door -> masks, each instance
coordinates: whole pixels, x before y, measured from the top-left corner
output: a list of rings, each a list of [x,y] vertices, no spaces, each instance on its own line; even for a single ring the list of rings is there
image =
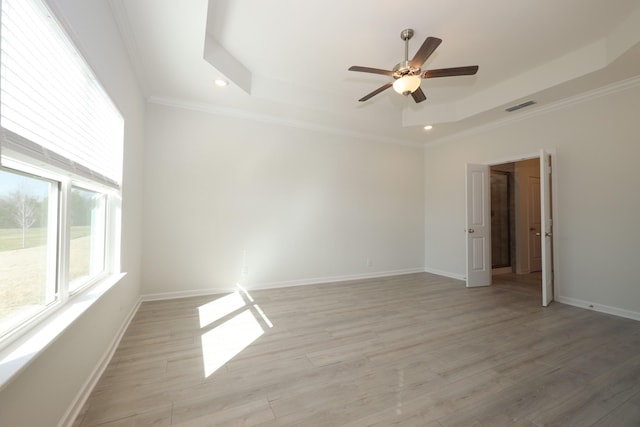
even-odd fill
[[[466,252],[467,256],[466,287],[491,286],[492,270],[491,256],[490,197],[490,171],[488,165],[466,164]]]
[[[534,272],[541,271],[542,265],[542,251],[541,228],[542,230],[541,219],[540,178],[530,176],[528,184],[529,201],[528,205],[529,237],[529,271]]]
[[[553,299],[553,293],[554,289],[553,282],[553,265],[552,242],[552,231],[553,227],[552,218],[551,193],[551,156],[543,150],[541,150],[540,159],[540,185],[541,211],[541,232],[542,278],[542,305],[546,307]]]

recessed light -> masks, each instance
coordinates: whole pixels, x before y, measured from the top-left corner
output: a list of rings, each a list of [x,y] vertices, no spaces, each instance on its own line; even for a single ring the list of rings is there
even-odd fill
[[[430,130],[434,127],[431,125],[427,125],[422,128],[426,131]]]
[[[215,82],[216,85],[220,87],[224,87],[228,85],[229,84],[228,81],[227,81],[223,79],[216,79]]]

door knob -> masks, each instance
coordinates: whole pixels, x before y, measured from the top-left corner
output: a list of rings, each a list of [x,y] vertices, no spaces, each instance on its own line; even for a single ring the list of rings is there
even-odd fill
[[[552,235],[552,233],[550,232],[546,232],[545,235],[545,237],[551,237]]]
[[[541,233],[540,232],[536,232],[535,235],[539,237],[541,236]]]
[[[473,229],[468,229],[468,233],[472,234],[473,233],[476,231]]]

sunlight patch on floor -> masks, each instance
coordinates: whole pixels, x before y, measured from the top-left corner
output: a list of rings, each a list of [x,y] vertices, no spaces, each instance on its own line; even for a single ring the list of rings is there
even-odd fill
[[[249,309],[248,309],[202,335],[202,343],[205,377],[208,377],[242,351],[264,333],[262,328]]]
[[[213,323],[231,313],[245,306],[245,302],[238,290],[232,293],[203,305],[198,308],[199,312],[200,326],[202,328]]]
[[[198,307],[200,323],[200,328],[212,327],[201,335],[201,339],[205,377],[208,377],[219,369],[250,345],[258,338],[265,333],[261,323],[269,328],[273,327],[272,323],[263,311],[254,300],[247,290],[238,284],[237,286],[239,290]],[[252,305],[215,327],[214,324],[229,315],[247,306],[248,303]]]

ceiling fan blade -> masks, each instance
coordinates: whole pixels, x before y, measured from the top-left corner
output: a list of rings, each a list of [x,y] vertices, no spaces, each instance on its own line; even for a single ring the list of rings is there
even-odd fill
[[[449,68],[429,70],[424,71],[421,76],[423,78],[432,78],[453,76],[472,75],[476,74],[479,68],[476,64],[476,66],[468,66]]]
[[[362,102],[363,102],[380,93],[392,86],[393,82],[391,82],[384,85],[370,93],[366,95],[362,98],[357,101]]]
[[[427,37],[424,42],[410,62],[411,67],[420,68],[424,63],[432,54],[442,41],[441,39],[433,37]]]
[[[418,103],[422,102],[426,100],[426,96],[420,87],[415,91],[413,93],[412,91],[411,95],[415,102]]]
[[[359,66],[352,66],[347,70],[352,71],[363,72],[377,74],[385,75],[389,76],[393,76],[393,71],[386,70],[375,68]]]

